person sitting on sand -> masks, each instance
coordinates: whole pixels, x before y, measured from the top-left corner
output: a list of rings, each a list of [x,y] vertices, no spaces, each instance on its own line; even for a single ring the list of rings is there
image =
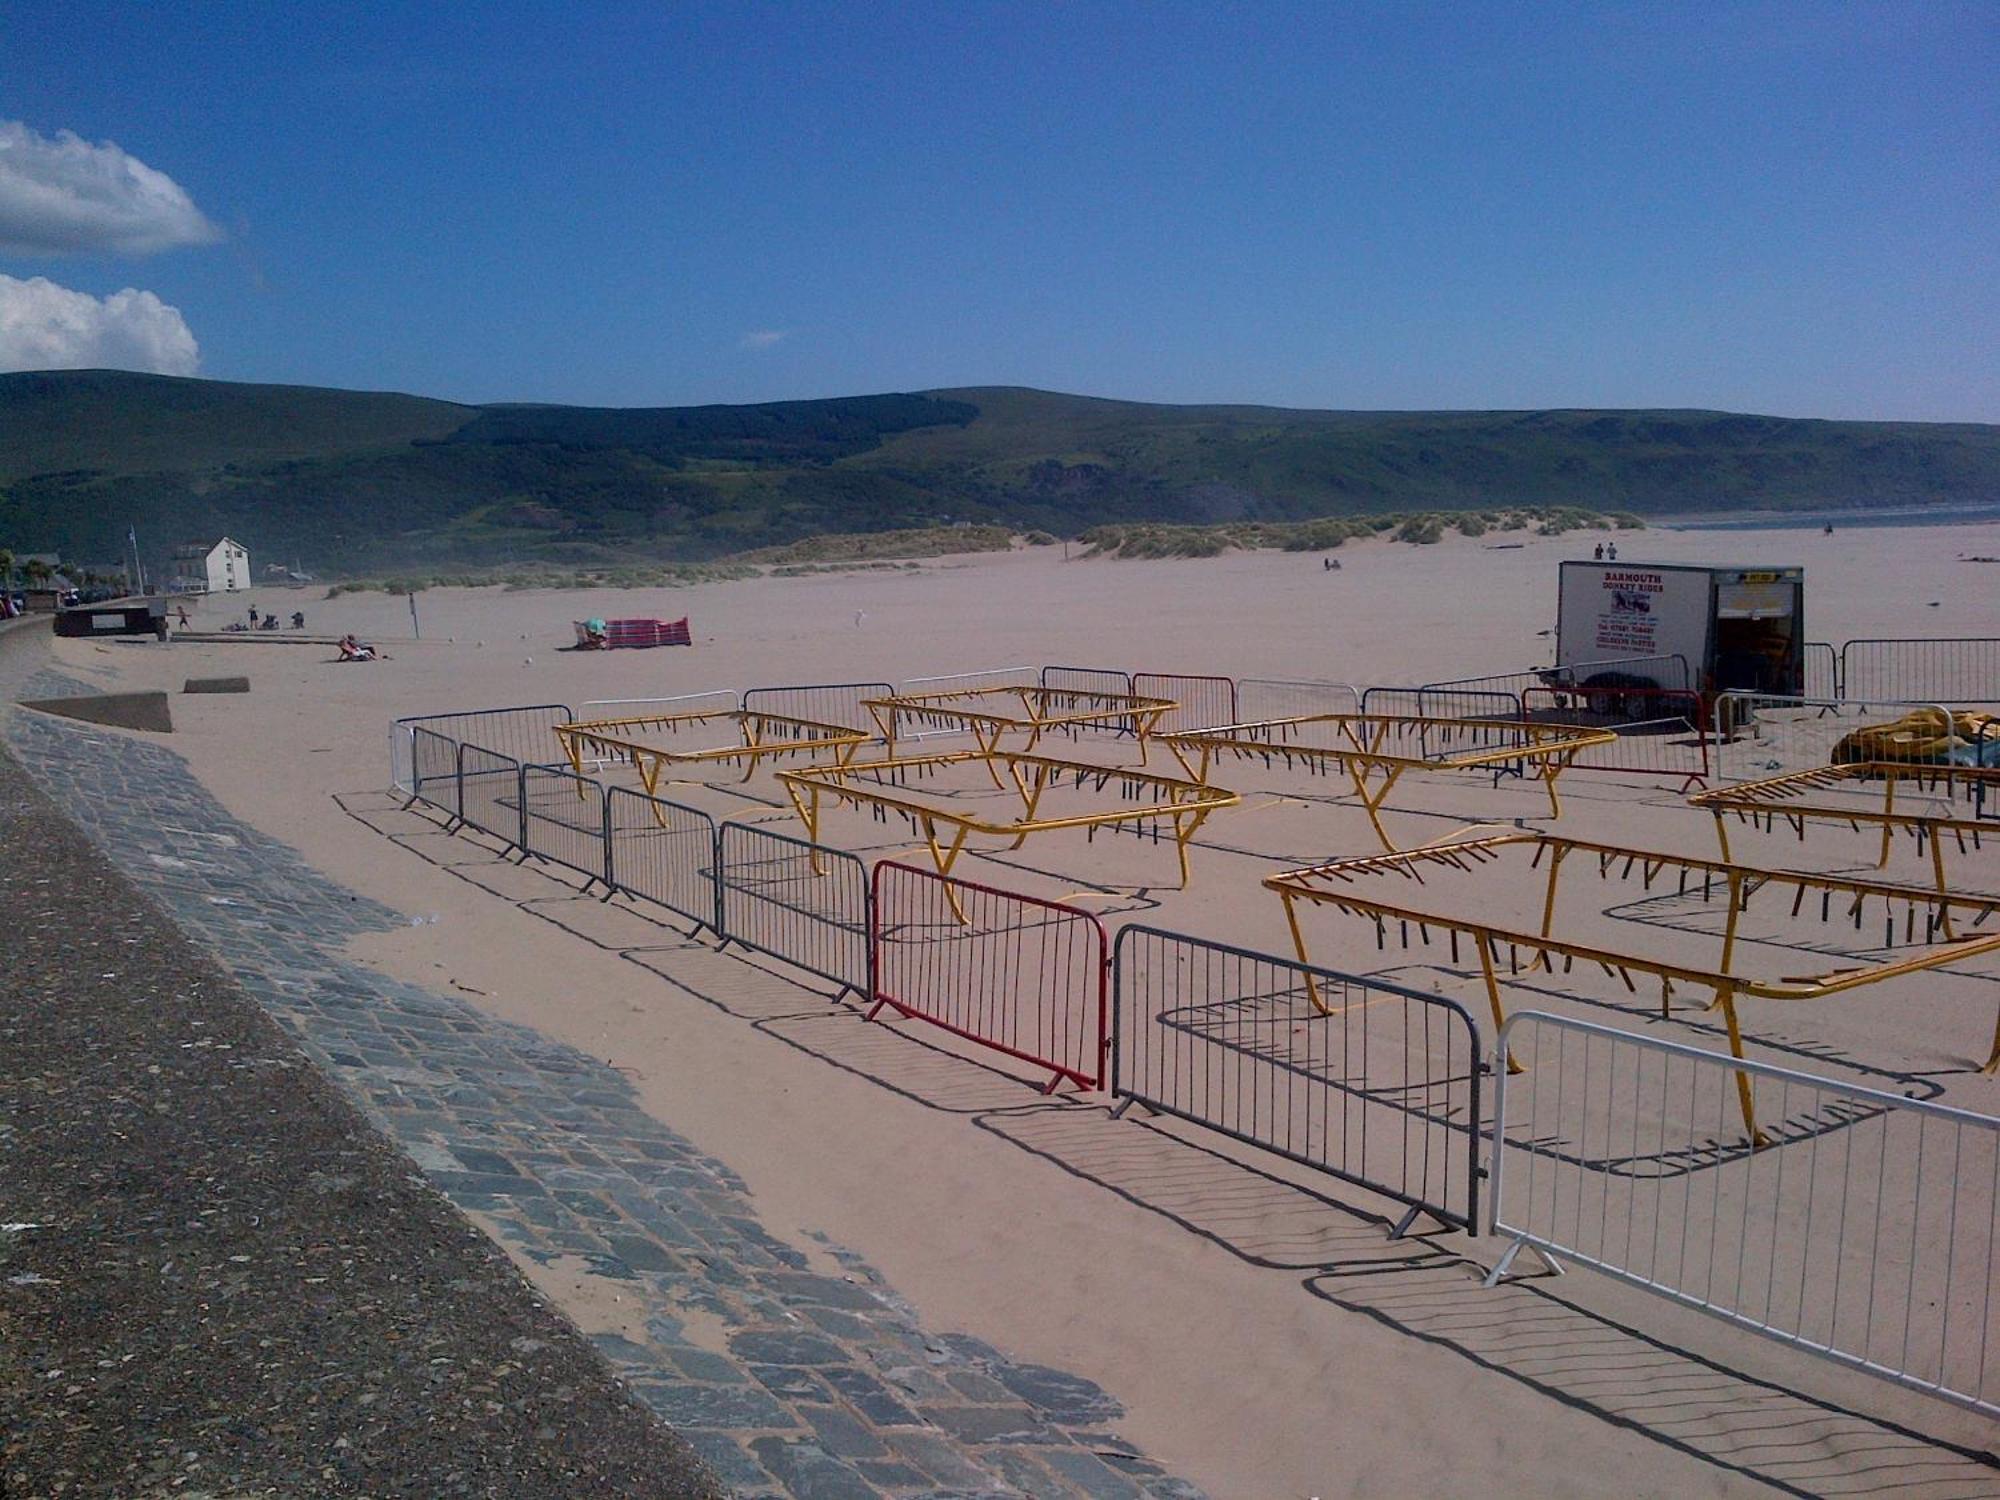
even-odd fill
[[[338,644],[341,661],[372,661],[380,659],[380,655],[373,647],[360,642],[350,633],[342,638]]]
[[[294,611],[291,617],[291,625],[294,630],[303,630],[305,627],[305,617],[302,611]]]

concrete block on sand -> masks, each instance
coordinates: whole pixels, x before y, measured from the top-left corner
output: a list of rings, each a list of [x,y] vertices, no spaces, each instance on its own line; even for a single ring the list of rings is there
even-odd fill
[[[23,707],[84,722],[158,733],[171,733],[173,729],[167,693],[159,691],[93,695],[22,701]]]
[[[189,678],[185,680],[183,690],[185,694],[237,693],[247,693],[250,689],[248,676],[225,676],[205,678]]]

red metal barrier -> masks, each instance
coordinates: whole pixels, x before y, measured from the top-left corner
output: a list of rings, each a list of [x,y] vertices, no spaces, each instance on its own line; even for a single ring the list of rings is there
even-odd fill
[[[1089,1089],[1102,1087],[1108,1044],[1109,936],[1099,920],[1087,911],[885,861],[874,867],[870,935],[875,994],[870,1019],[884,1006],[1052,1072],[1045,1093],[1069,1080]]]
[[[1616,731],[1615,743],[1587,748],[1572,762],[1575,769],[1682,777],[1683,787],[1706,784],[1711,773],[1706,706],[1699,692],[1643,687],[1604,689],[1531,687],[1522,692],[1523,717],[1538,723],[1572,723]]]
[[[1230,677],[1147,673],[1133,673],[1131,679],[1133,692],[1140,695],[1173,699],[1181,706],[1164,714],[1155,731],[1161,733],[1214,727],[1239,723],[1236,702],[1236,684]]]

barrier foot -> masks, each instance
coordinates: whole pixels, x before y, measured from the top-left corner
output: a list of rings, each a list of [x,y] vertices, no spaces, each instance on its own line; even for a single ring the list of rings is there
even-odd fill
[[[1143,1104],[1136,1096],[1127,1095],[1114,1106],[1109,1117],[1113,1120],[1122,1120],[1128,1111],[1136,1106],[1145,1110],[1148,1117],[1154,1117],[1158,1112]]]
[[[1411,1206],[1404,1213],[1391,1230],[1389,1238],[1393,1241],[1403,1238],[1423,1211],[1419,1207]]]
[[[1490,1288],[1498,1285],[1506,1278],[1519,1252],[1525,1247],[1540,1261],[1549,1275],[1558,1276],[1564,1274],[1564,1268],[1554,1256],[1537,1246],[1530,1244],[1524,1236],[1517,1236],[1482,1282],[1483,1287]]]

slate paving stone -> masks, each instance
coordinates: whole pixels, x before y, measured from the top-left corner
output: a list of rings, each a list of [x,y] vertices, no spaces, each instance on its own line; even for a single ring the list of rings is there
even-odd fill
[[[814,1443],[762,1437],[750,1444],[759,1461],[779,1479],[798,1500],[880,1500],[880,1491],[863,1479],[858,1472]]]
[[[843,1458],[875,1457],[885,1454],[887,1450],[882,1440],[860,1419],[839,1407],[802,1404],[795,1408],[813,1428],[828,1451]]]
[[[866,1496],[1019,1495],[1004,1466],[1042,1465],[1037,1495],[1127,1500],[1133,1486],[1177,1500],[1197,1493],[1142,1460],[1093,1457],[1118,1403],[1090,1382],[1035,1366],[1016,1366],[984,1340],[926,1330],[859,1255],[814,1236],[845,1275],[811,1270],[815,1257],[767,1232],[739,1174],[643,1111],[628,1080],[601,1062],[477,1010],[460,997],[385,978],[341,956],[351,938],[406,927],[407,917],[329,882],[288,847],[230,818],[166,747],[16,714],[5,726],[13,748],[119,866],[223,959],[246,989],[442,1191],[525,1257],[615,1281],[649,1338],[594,1341],[645,1404],[677,1426],[738,1494],[858,1500]],[[723,1325],[729,1352],[691,1347],[680,1320],[696,1314]],[[173,828],[210,830],[197,847]]]
[[[1061,1441],[1059,1436],[1040,1424],[1033,1414],[1018,1406],[969,1406],[929,1406],[920,1408],[920,1414],[964,1444],[973,1445],[1036,1443]]]
[[[732,1351],[747,1360],[773,1365],[796,1366],[838,1365],[847,1362],[846,1354],[838,1345],[823,1337],[807,1333],[753,1330],[732,1334],[729,1340]]]
[[[677,1429],[694,1426],[743,1430],[789,1429],[801,1426],[790,1409],[756,1386],[719,1384],[703,1381],[674,1381],[647,1379],[637,1382],[640,1397]]]
[[[1042,1366],[1001,1364],[995,1369],[999,1384],[1028,1402],[1056,1422],[1066,1425],[1089,1425],[1114,1418],[1122,1413],[1121,1406],[1094,1383],[1076,1376]]]

